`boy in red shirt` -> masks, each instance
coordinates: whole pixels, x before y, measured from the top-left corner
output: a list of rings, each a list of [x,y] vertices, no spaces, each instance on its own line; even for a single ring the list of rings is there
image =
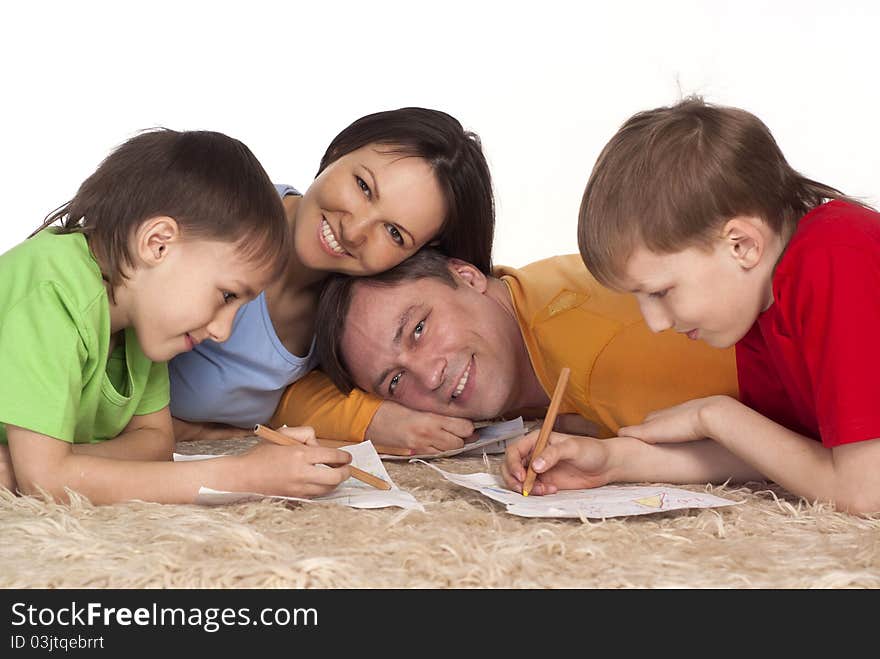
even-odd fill
[[[806,499],[831,502],[841,509],[858,513],[880,512],[880,340],[880,213],[830,187],[803,177],[789,166],[767,127],[756,116],[739,109],[713,106],[691,97],[673,106],[639,113],[628,120],[603,150],[586,186],[579,217],[579,246],[586,265],[601,283],[634,293],[649,327],[655,332],[671,329],[716,347],[736,346],[740,401],[724,395],[702,398],[649,414],[641,425],[620,428],[620,437],[641,439],[646,447],[629,451],[625,468],[614,444],[599,449],[593,440],[557,436],[536,468],[550,493],[558,487],[591,486],[634,473],[647,480],[723,479],[733,465],[747,466]],[[533,441],[531,437],[509,454],[504,473],[514,487]],[[651,456],[651,445],[681,449],[668,463]],[[691,469],[680,468],[690,453]],[[706,440],[715,444],[707,453]]]

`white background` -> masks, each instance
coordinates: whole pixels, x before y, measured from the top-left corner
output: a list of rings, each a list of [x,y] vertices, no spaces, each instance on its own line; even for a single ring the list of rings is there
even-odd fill
[[[880,87],[878,83],[880,3],[867,0],[730,1],[718,2],[635,0],[604,3],[546,0],[527,2],[434,1],[191,2],[6,2],[0,14],[0,114],[3,133],[0,172],[4,206],[0,227],[0,253],[26,237],[49,211],[65,202],[111,149],[144,127],[221,130],[248,143],[274,180],[306,188],[331,137],[357,117],[382,109],[419,105],[446,110],[481,136],[494,178],[498,210],[495,263],[519,266],[542,257],[577,251],[576,221],[582,191],[598,152],[620,124],[635,111],[674,102],[683,94],[700,93],[709,101],[744,107],[765,120],[792,165],[807,176],[880,203]]]

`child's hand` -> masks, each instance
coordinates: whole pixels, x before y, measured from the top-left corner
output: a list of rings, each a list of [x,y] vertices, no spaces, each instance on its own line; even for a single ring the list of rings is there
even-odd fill
[[[618,432],[618,436],[627,436],[636,438],[648,443],[673,443],[700,440],[711,436],[708,427],[707,413],[717,405],[731,399],[726,396],[711,396],[705,398],[695,399],[679,405],[652,412],[645,417],[645,421],[638,425],[621,427]]]
[[[460,448],[468,441],[477,439],[472,421],[463,418],[451,417],[413,410],[392,401],[384,401],[377,410],[365,434],[365,438],[379,444],[409,448],[417,454],[438,452]]]
[[[317,447],[322,445],[318,441],[315,430],[312,426],[288,426],[285,424],[278,428],[277,431],[299,442],[304,445]]]
[[[578,489],[598,487],[610,483],[610,453],[605,443],[600,439],[551,432],[544,450],[536,460],[533,466],[537,476],[531,494],[542,495],[551,494],[563,489]],[[521,492],[532,451],[541,431],[536,430],[508,448],[500,471],[506,485],[514,491]]]
[[[284,428],[278,431],[306,443],[300,445],[282,446],[266,441],[262,441],[240,457],[246,465],[247,490],[263,494],[309,498],[328,494],[344,481],[350,477],[350,470],[347,465],[351,462],[351,455],[345,451],[318,446],[312,428]]]

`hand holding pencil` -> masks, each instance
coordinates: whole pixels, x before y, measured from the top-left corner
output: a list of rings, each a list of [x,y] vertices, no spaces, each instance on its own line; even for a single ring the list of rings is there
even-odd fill
[[[522,496],[528,496],[534,484],[536,476],[533,466],[534,461],[544,449],[548,438],[555,422],[570,374],[570,369],[564,366],[561,371],[544,421],[541,427],[537,441],[532,452],[522,490]]]
[[[306,443],[309,440],[302,440],[288,435],[263,425],[257,424],[254,428],[254,434],[273,443],[281,445],[298,445]],[[348,464],[348,468],[352,477],[365,483],[382,490],[391,490],[391,485],[386,481],[354,466]]]
[[[350,469],[351,455],[342,450],[320,446],[316,440],[313,429],[309,427],[286,428],[281,435],[290,446],[271,441],[259,442],[245,452],[223,459],[237,464],[230,475],[223,475],[222,489],[245,492],[257,492],[262,494],[302,498],[312,498],[329,494],[351,476]]]
[[[583,435],[576,435],[552,431],[569,377],[568,368],[561,371],[548,411],[540,430],[526,435],[523,439],[508,446],[501,467],[501,475],[507,487],[526,496],[532,493],[542,495],[553,494],[561,490],[586,489],[602,486],[614,481],[620,474],[614,473],[615,462],[612,458],[620,455],[620,450],[609,441]]]

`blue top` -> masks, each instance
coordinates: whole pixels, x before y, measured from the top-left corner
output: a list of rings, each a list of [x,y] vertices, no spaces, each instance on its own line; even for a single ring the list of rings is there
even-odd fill
[[[289,352],[278,337],[269,316],[264,291],[259,296],[239,309],[229,339],[223,343],[205,340],[191,351],[175,356],[169,363],[171,410],[173,416],[192,422],[218,422],[244,428],[267,423],[273,414],[286,387],[311,371],[316,365],[313,339],[308,355],[300,357]],[[290,185],[275,185],[281,196],[301,194]]]

